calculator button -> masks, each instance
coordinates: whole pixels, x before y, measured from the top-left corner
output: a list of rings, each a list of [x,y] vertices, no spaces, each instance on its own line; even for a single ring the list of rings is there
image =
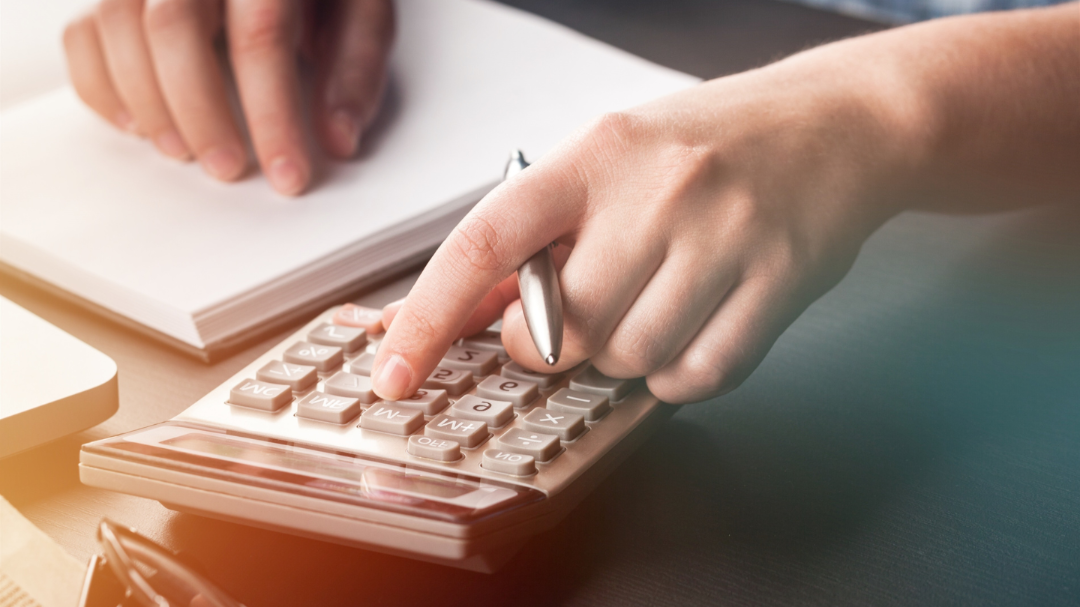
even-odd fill
[[[494,449],[488,449],[483,454],[481,467],[490,471],[517,476],[527,476],[536,473],[535,458],[529,455]]]
[[[336,311],[331,321],[337,325],[363,328],[367,333],[374,334],[383,333],[382,314],[381,310],[356,305],[350,303],[346,303]]]
[[[605,396],[612,402],[618,401],[627,396],[633,387],[633,380],[611,378],[602,374],[591,365],[589,365],[571,380],[569,386],[573,390]]]
[[[457,346],[451,346],[449,350],[440,363],[441,367],[469,371],[475,376],[481,376],[490,374],[498,364],[497,354],[494,352]]]
[[[372,380],[366,376],[343,372],[339,372],[325,381],[323,389],[326,393],[358,399],[361,403],[372,404],[378,399],[372,388]]]
[[[541,389],[546,389],[552,387],[562,378],[562,374],[546,374],[533,371],[525,368],[513,361],[510,361],[500,371],[501,376],[511,379],[518,379],[535,382]]]
[[[423,425],[424,421],[423,413],[417,410],[411,410],[384,403],[377,403],[368,408],[360,417],[360,428],[400,435],[410,435]]]
[[[289,404],[292,400],[292,393],[290,388],[285,385],[265,382],[256,380],[246,379],[232,389],[230,393],[229,403],[271,411],[275,411]]]
[[[561,448],[560,440],[557,436],[513,428],[502,435],[498,441],[498,447],[503,450],[529,455],[542,462],[549,460],[559,453]]]
[[[489,330],[461,340],[460,345],[465,348],[485,350],[495,352],[500,362],[504,362],[510,360],[509,356],[504,347],[502,342],[501,333]]]
[[[591,422],[596,421],[605,415],[611,408],[607,397],[563,388],[547,399],[546,408],[550,410],[574,413],[584,416],[585,420]]]
[[[440,461],[455,461],[461,458],[460,444],[453,440],[447,440],[423,436],[415,435],[410,437],[407,446],[407,452],[412,455]]]
[[[410,397],[396,401],[392,401],[392,404],[403,408],[421,411],[424,415],[429,416],[434,415],[445,409],[449,402],[446,391],[442,390],[437,390],[419,389]]]
[[[474,382],[472,373],[467,371],[457,370],[438,366],[424,383],[422,387],[428,389],[446,390],[450,395],[457,396],[471,388]]]
[[[350,363],[349,372],[355,374],[369,376],[371,376],[373,365],[375,358],[375,354],[370,352],[364,352],[358,356]]]
[[[537,398],[538,394],[538,387],[536,383],[526,380],[515,380],[497,376],[490,376],[482,381],[477,388],[477,395],[484,398],[508,401],[512,402],[515,407],[524,407]]]
[[[357,351],[367,343],[366,331],[361,328],[345,327],[328,323],[324,323],[308,333],[307,340],[316,344],[339,347],[348,352]]]
[[[514,418],[513,403],[509,402],[483,398],[470,394],[460,398],[451,408],[451,414],[459,418],[485,422],[489,427],[500,428]]]
[[[439,415],[430,421],[425,428],[425,435],[434,438],[456,441],[466,448],[476,447],[487,439],[489,433],[486,423],[477,421],[457,419],[446,415]]]
[[[318,380],[317,371],[315,366],[292,364],[276,360],[272,360],[265,365],[255,374],[258,380],[271,383],[288,385],[294,391],[302,391],[315,384]]]
[[[301,341],[288,348],[283,357],[286,362],[315,366],[320,372],[328,372],[341,365],[343,361],[342,349],[338,347],[314,344],[309,342]]]
[[[361,413],[361,406],[358,399],[349,397],[327,394],[313,391],[298,402],[296,415],[301,418],[310,419],[338,424],[343,424],[354,418]]]
[[[585,430],[584,416],[574,413],[552,411],[542,408],[534,408],[523,420],[524,428],[530,431],[550,433],[556,435],[563,441],[572,441],[581,435]]]

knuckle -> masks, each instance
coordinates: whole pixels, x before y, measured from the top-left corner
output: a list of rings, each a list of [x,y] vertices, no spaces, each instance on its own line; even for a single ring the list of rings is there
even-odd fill
[[[75,51],[77,43],[89,32],[88,28],[93,27],[90,16],[83,16],[68,23],[63,30],[62,39],[63,45],[69,54]]]
[[[739,386],[746,377],[735,357],[727,353],[699,348],[690,353],[684,362],[680,379],[685,397],[695,400],[703,400],[729,392]]]
[[[141,12],[143,4],[142,0],[101,0],[96,9],[96,17],[103,22],[107,23],[119,20],[125,20],[130,19],[133,14],[137,15]]]
[[[654,330],[635,322],[626,323],[609,342],[605,349],[609,358],[622,368],[623,373],[633,377],[643,377],[662,367],[670,358],[670,347]]]
[[[461,269],[469,275],[479,272],[487,273],[504,269],[505,263],[504,255],[501,250],[499,232],[492,223],[483,217],[477,215],[461,222],[455,230],[453,236],[449,242],[456,259],[465,266]]]
[[[230,37],[233,51],[240,54],[257,53],[284,48],[292,48],[296,46],[299,30],[296,25],[298,21],[292,14],[289,3],[263,2],[253,7],[249,13],[245,14],[243,19],[239,19],[231,26]]]
[[[198,0],[152,0],[146,4],[144,15],[144,25],[147,32],[151,35],[157,35],[183,25],[195,19],[198,13]]]

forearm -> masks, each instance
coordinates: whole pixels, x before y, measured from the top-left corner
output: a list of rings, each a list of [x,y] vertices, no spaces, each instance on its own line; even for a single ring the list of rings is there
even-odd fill
[[[776,66],[781,69],[804,68],[808,62],[825,65],[836,81],[862,90],[855,92],[877,109],[891,140],[881,145],[900,147],[880,189],[890,192],[880,200],[926,209],[959,212],[1019,207],[1024,205],[1080,200],[1080,4],[1072,3],[1052,8],[1007,12],[938,20],[832,44],[793,57]]]

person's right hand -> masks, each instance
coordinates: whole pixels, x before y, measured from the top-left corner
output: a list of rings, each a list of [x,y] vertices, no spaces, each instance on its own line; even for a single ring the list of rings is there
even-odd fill
[[[161,153],[179,160],[197,159],[211,176],[228,182],[242,176],[248,163],[242,132],[228,98],[225,77],[215,49],[215,39],[224,30],[243,112],[259,163],[276,191],[291,195],[302,192],[312,177],[312,155],[306,144],[298,62],[301,51],[313,60],[317,73],[311,101],[312,122],[322,146],[332,155],[343,159],[355,154],[361,133],[377,113],[386,79],[386,60],[395,30],[391,0],[327,0],[306,3],[299,0],[102,0],[93,11],[68,25],[63,37],[71,79],[79,96],[96,112],[118,128],[150,138]]]

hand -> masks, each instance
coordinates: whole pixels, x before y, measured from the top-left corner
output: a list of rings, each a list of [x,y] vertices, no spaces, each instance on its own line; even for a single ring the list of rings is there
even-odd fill
[[[878,92],[888,93],[886,80],[845,87],[846,66],[796,61],[707,83],[626,112],[604,116],[484,198],[441,246],[404,302],[383,314],[391,322],[375,363],[375,390],[382,398],[395,399],[417,390],[455,337],[484,328],[503,312],[503,343],[512,357],[527,368],[545,370],[524,322],[513,273],[524,260],[551,241],[558,241],[565,262],[560,272],[565,318],[564,347],[556,370],[565,370],[588,358],[605,375],[624,378],[645,376],[652,392],[667,403],[695,402],[732,389],[750,374],[785,328],[811,303],[845,275],[865,238],[897,210],[883,194],[898,180],[889,168],[903,165],[911,147]],[[862,94],[864,84],[876,94]]]
[[[211,176],[228,182],[242,176],[247,165],[246,147],[227,95],[226,78],[215,50],[215,38],[225,29],[229,55],[243,112],[259,163],[275,189],[291,196],[303,191],[312,177],[312,156],[305,142],[298,61],[300,53],[312,59],[316,72],[310,107],[316,133],[326,151],[339,158],[351,157],[358,147],[360,134],[376,115],[386,79],[386,60],[393,36],[393,12],[390,0],[326,0],[312,3],[298,0],[101,0],[92,12],[68,25],[63,37],[72,83],[82,99],[107,121],[124,130],[150,138],[161,153],[181,161],[195,157]]]

